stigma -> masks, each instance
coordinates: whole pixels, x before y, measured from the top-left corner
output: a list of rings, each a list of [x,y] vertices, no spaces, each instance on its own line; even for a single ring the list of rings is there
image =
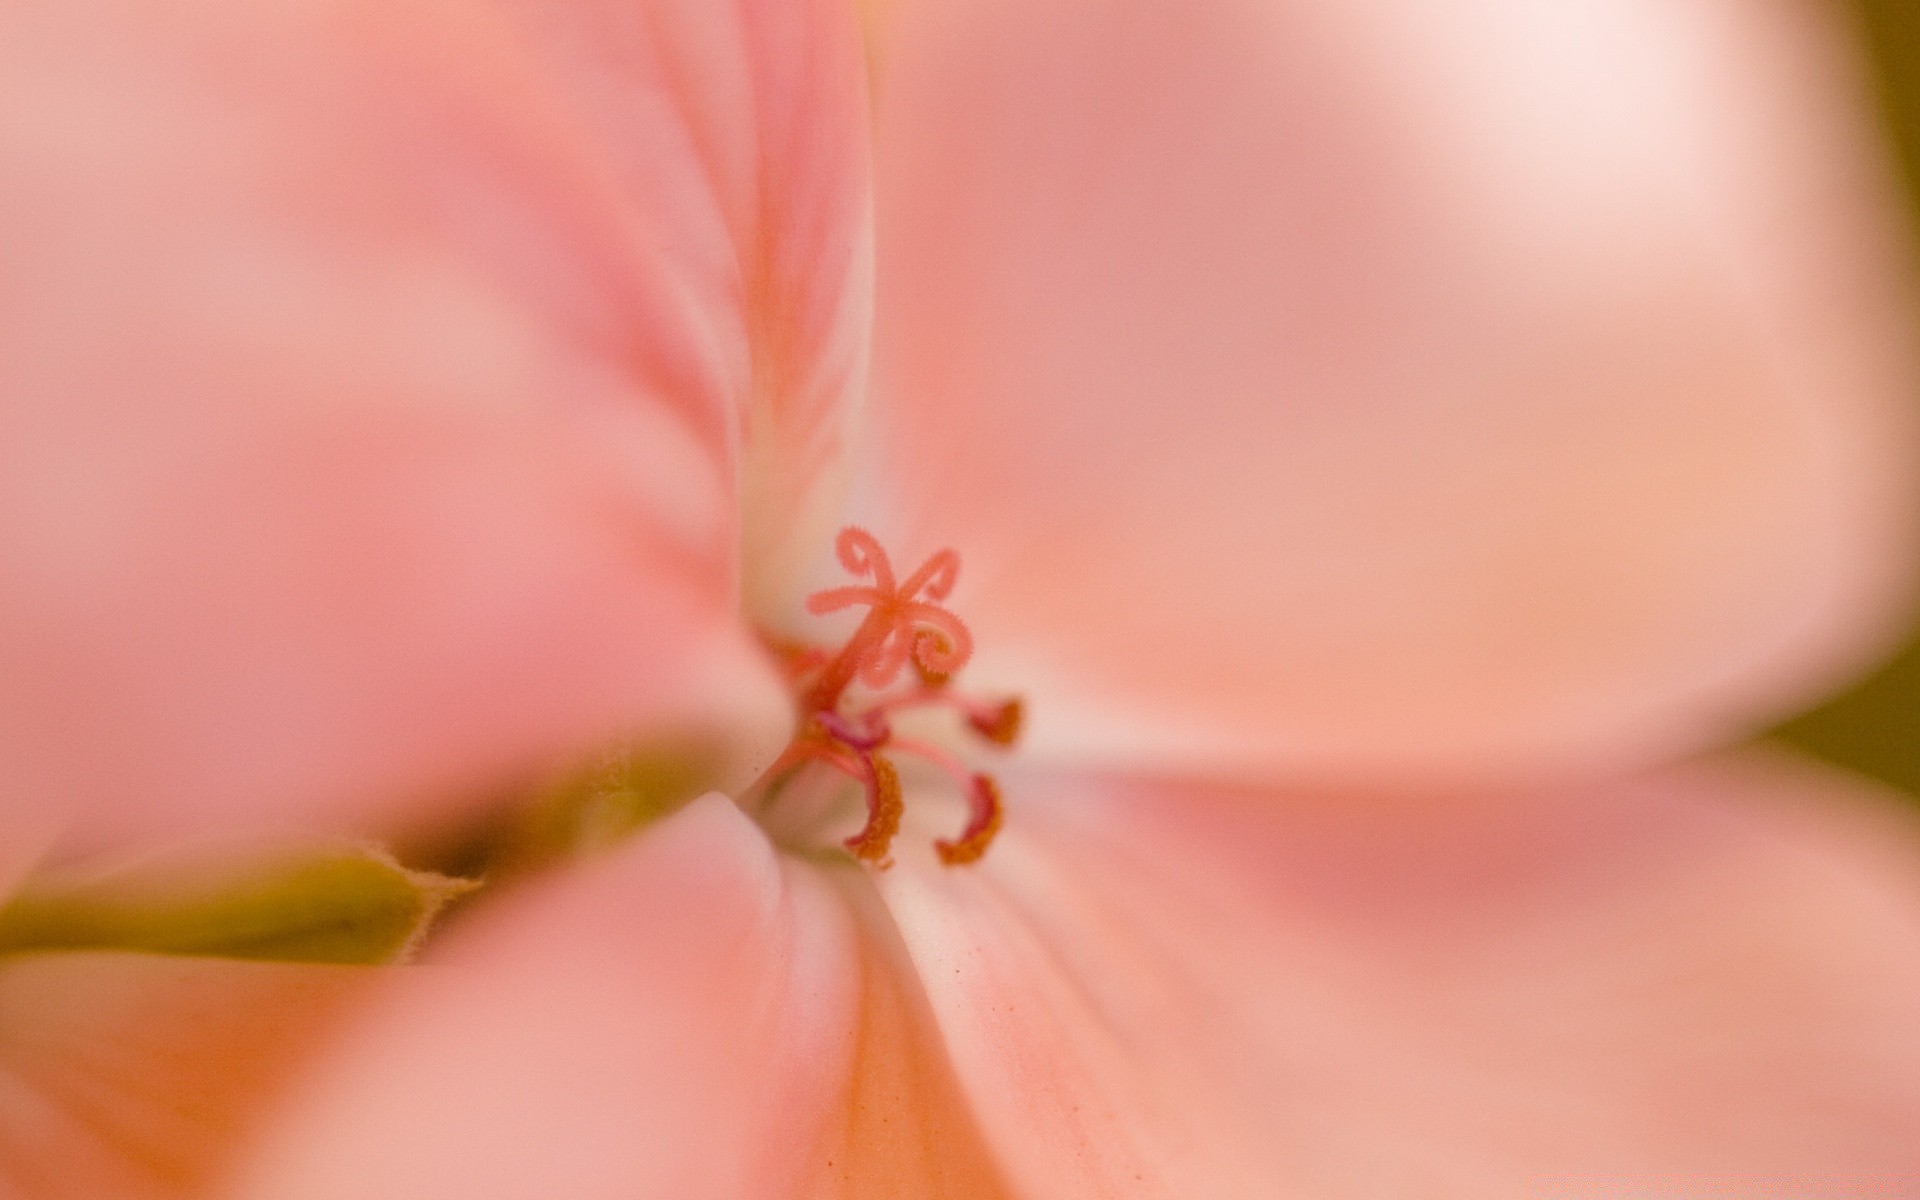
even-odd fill
[[[856,858],[882,870],[891,865],[891,848],[905,809],[896,759],[916,758],[946,776],[968,804],[968,823],[953,838],[936,840],[934,850],[950,867],[977,862],[987,851],[1003,824],[1001,792],[993,776],[973,770],[943,745],[895,732],[893,716],[910,709],[943,709],[958,715],[960,727],[992,748],[1008,749],[1018,740],[1025,709],[1019,698],[989,699],[967,694],[953,683],[973,654],[974,638],[964,622],[943,604],[957,583],[960,561],[953,549],[942,549],[902,579],[876,539],[865,530],[851,525],[838,533],[834,545],[839,564],[859,582],[814,593],[806,601],[807,612],[819,617],[854,608],[865,610],[858,624],[837,651],[808,644],[770,643],[780,658],[796,706],[796,733],[753,790],[772,796],[799,772],[817,766],[857,782],[865,793],[867,817],[862,828],[842,843]]]

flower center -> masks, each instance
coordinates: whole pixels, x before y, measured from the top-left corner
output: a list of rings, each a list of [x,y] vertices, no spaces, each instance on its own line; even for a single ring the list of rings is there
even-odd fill
[[[867,818],[862,829],[843,843],[855,856],[882,869],[891,865],[890,848],[905,808],[894,758],[909,755],[931,765],[952,780],[969,803],[969,822],[956,838],[936,840],[935,848],[944,863],[957,866],[979,860],[1003,823],[1000,791],[992,775],[973,771],[940,745],[896,733],[891,717],[907,709],[940,708],[955,713],[975,736],[998,747],[1010,747],[1018,736],[1024,711],[1019,698],[992,700],[969,695],[952,684],[973,653],[973,636],[959,617],[941,605],[958,581],[959,558],[951,548],[938,551],[904,580],[898,580],[886,553],[873,536],[859,527],[846,527],[835,538],[836,558],[851,575],[870,582],[823,590],[807,598],[807,611],[818,616],[864,606],[864,618],[837,652],[809,644],[771,642],[782,660],[799,716],[793,739],[750,791],[770,804],[797,774],[816,765],[855,780],[865,791]]]

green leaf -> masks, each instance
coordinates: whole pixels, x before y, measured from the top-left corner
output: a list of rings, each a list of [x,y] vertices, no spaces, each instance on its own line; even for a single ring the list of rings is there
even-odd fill
[[[128,868],[84,879],[44,879],[31,883],[0,910],[0,954],[56,950],[120,950],[261,960],[378,965],[406,957],[446,901],[476,886],[474,882],[408,870],[378,850],[328,845],[235,862],[203,857],[194,862]]]

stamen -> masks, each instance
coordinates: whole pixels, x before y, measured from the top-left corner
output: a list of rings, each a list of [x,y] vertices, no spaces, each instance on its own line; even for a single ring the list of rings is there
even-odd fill
[[[969,794],[973,807],[971,820],[959,838],[952,841],[943,839],[935,841],[935,849],[944,863],[950,866],[969,864],[978,861],[985,853],[1001,829],[1004,811],[997,782],[989,775],[983,773],[975,776]]]
[[[875,706],[876,712],[889,713],[912,707],[949,707],[960,713],[968,726],[985,739],[1001,747],[1010,747],[1017,741],[1024,722],[1024,703],[1018,696],[996,702],[969,697],[946,689],[924,688],[885,700]]]
[[[898,753],[917,757],[940,769],[954,781],[963,793],[972,787],[973,773],[950,754],[941,748],[917,739],[897,737],[890,744],[891,748]]]
[[[976,862],[986,851],[1001,827],[1002,815],[998,785],[992,777],[983,773],[973,773],[946,751],[921,740],[895,737],[891,744],[896,752],[921,758],[940,769],[956,782],[960,790],[969,800],[971,808],[969,823],[957,840],[936,840],[935,847],[943,861],[949,866]]]
[[[1002,747],[1011,747],[1017,739],[1024,723],[1024,707],[1021,699],[1016,696],[985,712],[976,707],[968,715],[969,724],[990,741]]]
[[[884,869],[891,865],[889,853],[891,842],[898,831],[904,808],[897,772],[888,760],[877,755],[866,757],[868,793],[868,821],[859,833],[846,840],[844,844],[856,857]]]

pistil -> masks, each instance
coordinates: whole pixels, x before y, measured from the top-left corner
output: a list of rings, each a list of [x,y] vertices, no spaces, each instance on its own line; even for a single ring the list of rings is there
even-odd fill
[[[786,779],[811,764],[825,766],[860,784],[866,795],[867,819],[862,829],[843,843],[856,857],[884,870],[904,809],[898,772],[889,755],[920,758],[951,778],[969,803],[970,821],[957,839],[936,841],[936,852],[948,866],[975,862],[985,853],[1003,823],[999,786],[991,776],[970,770],[948,751],[924,740],[897,736],[890,717],[903,709],[941,707],[955,711],[975,734],[997,747],[1010,747],[1017,738],[1024,714],[1019,698],[991,700],[962,694],[950,684],[972,655],[973,638],[965,623],[942,604],[957,582],[960,562],[956,552],[943,548],[899,583],[885,551],[867,530],[848,526],[836,537],[836,558],[849,573],[872,582],[823,590],[809,597],[806,608],[817,616],[863,605],[868,611],[837,653],[806,645],[776,644],[793,686],[798,719],[795,738],[752,790],[772,797]],[[910,663],[914,681],[903,689],[889,691]]]

